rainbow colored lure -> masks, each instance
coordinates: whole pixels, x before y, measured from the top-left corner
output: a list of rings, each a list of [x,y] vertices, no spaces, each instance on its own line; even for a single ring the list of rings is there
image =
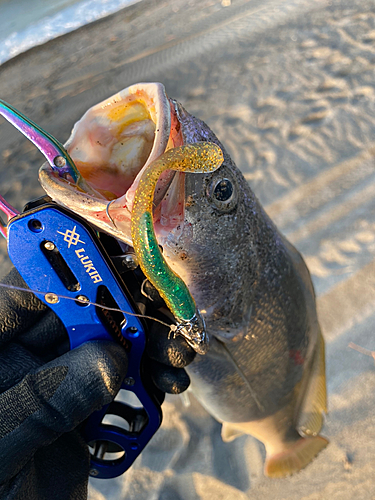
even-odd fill
[[[183,335],[189,344],[200,354],[204,354],[207,349],[207,339],[204,322],[192,296],[183,280],[168,266],[161,252],[154,232],[152,211],[154,194],[157,182],[162,172],[168,169],[194,173],[202,173],[211,172],[219,168],[223,161],[223,155],[221,150],[216,144],[205,142],[199,142],[174,148],[166,152],[144,170],[135,193],[131,222],[131,232],[134,249],[140,265],[145,275],[155,287],[178,322],[175,332]]]

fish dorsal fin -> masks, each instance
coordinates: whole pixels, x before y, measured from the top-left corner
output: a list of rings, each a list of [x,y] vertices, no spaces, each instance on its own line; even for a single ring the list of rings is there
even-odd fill
[[[324,340],[320,331],[319,332],[318,339],[311,368],[310,379],[300,410],[297,425],[298,430],[303,434],[309,436],[316,436],[319,432],[323,424],[323,413],[327,413],[327,398],[326,389],[325,366],[325,349]]]
[[[222,439],[224,442],[228,442],[232,441],[236,438],[244,434],[243,432],[237,429],[230,424],[225,422],[222,424],[221,435]]]

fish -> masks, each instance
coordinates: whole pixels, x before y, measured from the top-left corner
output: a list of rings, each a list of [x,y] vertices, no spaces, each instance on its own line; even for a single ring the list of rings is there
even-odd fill
[[[83,179],[80,183],[68,175],[61,175],[47,163],[41,166],[39,177],[42,187],[52,199],[83,217],[99,229],[107,232],[129,247],[134,247],[131,232],[132,209],[142,173],[163,154],[174,148],[203,141],[219,145],[224,157],[222,165],[213,172],[193,173],[165,170],[157,181],[153,202],[153,228],[167,264],[185,283],[204,319],[210,346],[206,354],[198,354],[186,369],[191,380],[190,390],[208,412],[222,424],[222,439],[227,442],[243,434],[249,434],[262,442],[266,449],[265,474],[270,477],[285,477],[307,466],[329,442],[320,433],[327,408],[324,342],[317,315],[314,289],[309,272],[301,255],[275,227],[221,142],[204,122],[188,113],[179,102],[168,97],[162,83],[139,83],[129,87],[89,109],[75,125],[65,146]]]

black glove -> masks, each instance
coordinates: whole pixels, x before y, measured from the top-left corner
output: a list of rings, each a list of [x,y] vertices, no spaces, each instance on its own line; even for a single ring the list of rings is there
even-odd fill
[[[89,468],[89,455],[87,447],[79,431],[80,424],[94,411],[113,400],[127,371],[127,358],[124,349],[114,342],[98,341],[89,342],[68,352],[68,339],[64,327],[56,315],[32,294],[0,287],[0,499],[55,500],[63,499],[82,500],[87,498],[87,484]],[[167,328],[155,323],[151,329],[147,350],[151,358],[153,379],[161,390],[175,393],[182,392],[189,384],[188,376],[182,368],[192,360],[195,354],[182,338],[169,340]],[[27,287],[14,268],[2,282],[21,287]]]
[[[150,366],[151,376],[153,381],[158,388],[164,392],[174,394],[178,394],[186,390],[190,384],[190,380],[188,375],[183,368],[192,362],[196,354],[194,350],[188,345],[182,336],[173,337],[169,329],[153,321],[150,325],[146,353],[150,359],[148,363]]]

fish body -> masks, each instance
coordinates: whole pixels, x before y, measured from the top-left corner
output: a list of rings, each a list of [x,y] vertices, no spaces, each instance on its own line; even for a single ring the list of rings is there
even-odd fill
[[[141,84],[133,86],[90,109],[75,127],[66,147],[81,174],[92,190],[88,194],[69,179],[61,178],[46,165],[41,168],[40,179],[43,187],[54,200],[72,209],[99,227],[132,246],[130,226],[134,196],[143,170],[168,149],[185,144],[200,142],[213,142],[223,150],[224,162],[217,171],[206,173],[164,172],[157,184],[154,199],[154,229],[167,263],[185,282],[205,321],[211,349],[204,355],[199,355],[187,369],[191,380],[191,390],[208,412],[223,424],[222,439],[230,440],[242,433],[252,434],[266,445],[267,456],[265,472],[270,476],[279,477],[292,473],[307,465],[328,442],[319,435],[326,406],[324,344],[317,317],[314,291],[309,273],[300,254],[280,233],[264,211],[248,184],[220,142],[206,124],[188,113],[180,104],[166,96],[163,86],[159,84]]]

